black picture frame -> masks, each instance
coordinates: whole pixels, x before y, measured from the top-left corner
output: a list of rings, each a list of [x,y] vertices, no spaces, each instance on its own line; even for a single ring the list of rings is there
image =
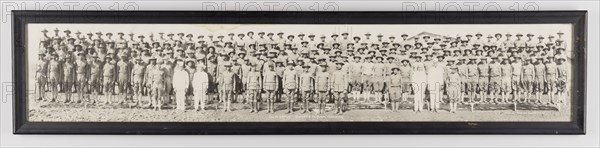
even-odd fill
[[[13,134],[212,134],[368,134],[585,134],[586,67],[587,41],[587,11],[538,11],[524,12],[520,11],[488,12],[388,12],[381,11],[369,12],[264,12],[213,11],[32,11],[12,10],[13,20],[13,46],[12,50],[13,64],[14,99]],[[27,121],[26,80],[27,61],[26,52],[27,48],[26,37],[28,23],[153,23],[164,24],[175,23],[179,24],[196,23],[243,24],[530,24],[567,23],[573,25],[573,36],[572,97],[572,118],[570,122],[206,122],[202,123],[176,122],[33,122]]]

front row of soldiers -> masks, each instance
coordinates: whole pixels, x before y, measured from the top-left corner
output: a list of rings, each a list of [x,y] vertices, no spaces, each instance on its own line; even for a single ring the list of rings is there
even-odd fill
[[[51,60],[46,60],[46,54],[40,54],[36,75],[39,99],[45,100],[44,90],[50,89],[52,101],[56,101],[59,92],[64,92],[64,103],[77,102],[97,103],[101,101],[98,97],[105,96],[104,103],[123,103],[130,100],[136,105],[140,104],[143,96],[151,98],[145,106],[158,110],[175,95],[176,109],[185,110],[186,99],[192,96],[195,110],[204,110],[209,97],[210,82],[217,82],[218,97],[225,111],[231,111],[231,103],[240,93],[251,106],[250,112],[259,112],[262,101],[266,102],[266,111],[270,113],[275,111],[275,101],[279,94],[286,96],[287,111],[292,112],[297,99],[301,100],[303,112],[308,112],[311,100],[318,103],[318,113],[324,113],[326,102],[335,102],[336,114],[346,111],[349,97],[367,99],[375,97],[376,102],[391,103],[392,111],[398,111],[400,104],[407,102],[408,95],[413,95],[414,110],[419,113],[427,103],[430,111],[438,111],[444,95],[448,100],[451,112],[455,112],[459,103],[469,104],[478,103],[529,103],[533,94],[535,103],[561,103],[565,98],[564,93],[566,86],[568,69],[564,63],[567,59],[548,57],[548,59],[533,57],[522,59],[518,57],[503,58],[491,57],[492,61],[488,63],[486,57],[480,59],[465,57],[444,59],[444,56],[438,56],[438,60],[434,60],[432,55],[425,55],[425,61],[419,54],[408,59],[400,60],[400,64],[391,63],[391,73],[379,75],[370,70],[375,65],[384,65],[381,57],[355,56],[349,61],[319,59],[319,62],[306,64],[289,60],[282,74],[277,73],[275,64],[264,64],[267,70],[263,71],[260,63],[246,62],[250,70],[242,76],[232,70],[232,66],[241,63],[230,61],[224,61],[225,71],[215,78],[205,71],[207,67],[205,59],[177,59],[171,60],[151,56],[146,64],[142,58],[135,58],[131,63],[126,55],[116,60],[111,56],[106,56],[102,62],[97,55],[90,56],[95,59],[89,64],[84,53],[77,53],[77,58],[65,58],[61,60],[57,54],[51,54]],[[545,91],[551,100],[545,100],[541,96]],[[272,54],[267,61],[262,63],[273,62],[275,58]],[[76,100],[71,97],[73,92],[77,92]],[[88,67],[90,72],[86,75]]]

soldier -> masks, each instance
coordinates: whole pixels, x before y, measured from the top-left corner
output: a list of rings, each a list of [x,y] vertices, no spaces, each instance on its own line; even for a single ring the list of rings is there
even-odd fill
[[[361,78],[362,73],[362,69],[361,56],[357,56],[359,55],[353,57],[354,61],[349,65],[350,85],[350,87],[353,98],[356,101],[358,101],[359,95],[362,89],[361,83],[362,81],[362,76]]]
[[[521,96],[523,85],[522,81],[522,77],[523,71],[522,73],[523,67],[522,69],[523,64],[522,64],[520,59],[518,58],[513,58],[513,59],[510,65],[512,70],[511,85],[512,90],[513,94],[514,102],[520,102]]]
[[[144,85],[145,87],[145,82],[144,84],[146,78],[144,76],[146,72],[146,66],[141,58],[137,58],[134,66],[133,67],[131,77],[133,81],[132,82],[134,97],[134,102],[136,107],[140,102],[141,104],[141,98],[143,94],[142,93]]]
[[[425,86],[427,81],[425,75],[426,77],[426,71],[425,66],[421,60],[422,58],[421,56],[417,55],[418,56],[414,56],[415,60],[411,66],[412,66],[412,72],[411,76],[412,84],[412,89],[414,92],[414,111],[417,112],[421,112],[424,106],[424,100]]]
[[[164,80],[165,86],[163,96],[164,94],[164,99],[165,103],[168,103],[172,101],[173,85],[173,68],[174,68],[171,62],[168,58],[163,58],[163,63],[159,65],[160,68],[165,71]]]
[[[444,64],[440,61],[432,61],[430,66],[426,65],[427,79],[427,89],[429,93],[430,100],[428,106],[430,111],[437,112],[438,112],[439,106],[442,100],[443,91],[441,86],[442,86],[444,79],[443,74],[444,76],[444,72],[443,68]],[[444,57],[442,56],[438,56],[438,58],[443,59]]]
[[[321,64],[321,66],[320,70],[322,70],[316,74],[315,83],[315,87],[316,91],[318,91],[317,103],[319,104],[319,109],[318,114],[322,114],[325,113],[325,105],[328,99],[328,95],[330,90],[330,74],[327,70],[327,65],[325,64]]]
[[[546,81],[546,77],[545,79],[546,73],[546,68],[544,64],[543,63],[544,59],[540,57],[534,64],[535,79],[534,84],[534,88],[536,99],[535,103],[541,104],[546,102],[542,102],[542,100],[541,95],[544,90],[544,84]]]
[[[85,96],[84,96],[86,89],[88,80],[88,66],[87,62],[85,58],[85,53],[83,52],[78,52],[79,57],[76,63],[77,84],[76,84],[78,96],[78,101],[80,102],[84,101],[81,99],[85,99]]]
[[[194,107],[195,111],[198,111],[199,109],[203,111],[205,110],[205,104],[207,100],[208,96],[209,95],[207,95],[210,82],[209,75],[205,72],[206,70],[205,66],[200,66],[204,64],[204,59],[199,59],[197,60],[197,64],[196,71],[192,74],[192,79],[191,84],[192,82],[193,93]],[[200,103],[200,107],[198,106]]]
[[[267,106],[267,113],[273,113],[275,105],[274,107],[275,92],[277,89],[277,84],[279,83],[277,77],[277,73],[275,72],[274,65],[269,64],[268,66],[268,70],[263,74],[263,79],[262,84],[263,82],[263,87],[266,92],[267,100],[266,98]]]
[[[331,74],[331,79],[333,87],[334,98],[335,98],[334,102],[336,106],[336,114],[341,114],[344,112],[346,100],[345,101],[348,84],[348,80],[347,71],[343,70],[342,68],[344,64],[343,62],[338,62],[336,63],[337,67],[337,70]]]
[[[102,81],[101,79],[103,75],[102,76],[103,65],[98,57],[98,55],[97,54],[92,56],[93,58],[92,62],[89,65],[90,72],[89,77],[88,83],[91,95],[90,98],[93,104],[94,103],[99,102],[98,97],[102,92]]]
[[[507,94],[510,94],[512,90],[511,87],[512,79],[511,81],[513,69],[510,62],[508,58],[503,58],[501,64],[500,68],[501,72],[500,79],[501,79],[500,92],[502,96],[501,97],[501,102],[504,103],[508,103],[508,98]]]
[[[219,78],[219,85],[223,85],[220,87],[223,95],[223,99],[222,100],[224,104],[224,111],[226,112],[231,111],[231,100],[233,97],[233,91],[236,90],[236,81],[235,77],[236,77],[231,68],[232,67],[231,62],[225,62],[224,65],[226,70],[222,73],[221,74]]]
[[[412,89],[411,86],[412,81],[411,80],[412,74],[412,69],[410,63],[411,62],[407,59],[403,59],[401,62],[401,66],[399,68],[399,72],[397,72],[401,75],[401,79],[402,87],[401,85],[402,90],[401,95],[401,103],[407,102],[408,95],[411,94]]]
[[[52,53],[54,54],[51,54],[53,58],[52,59],[49,63],[48,65],[49,75],[49,85],[51,88],[52,94],[52,98],[50,101],[52,102],[57,101],[58,93],[60,85],[59,81],[61,74],[61,62],[59,61],[59,57],[56,53]]]
[[[126,55],[122,55],[121,60],[117,63],[118,77],[118,83],[117,81],[118,90],[116,87],[115,90],[119,95],[118,102],[120,103],[124,103],[128,94],[127,88],[128,88],[131,81],[130,82],[131,71],[130,66],[128,62],[128,58]]]
[[[502,75],[502,67],[497,57],[492,57],[492,61],[489,65],[489,73],[490,79],[489,77],[490,83],[489,87],[490,86],[489,90],[491,94],[491,100],[494,100],[492,101],[497,104],[501,103],[496,100],[501,97],[498,97],[497,94],[501,93]]]
[[[390,76],[388,76],[386,81],[388,85],[388,89],[387,93],[389,94],[390,101],[391,99],[392,112],[397,112],[400,105],[400,99],[402,98],[401,94],[403,94],[402,85],[404,80],[399,68],[397,67],[392,67],[392,72]],[[407,66],[402,66],[405,67]]]
[[[173,85],[176,101],[176,109],[181,110],[185,110],[185,106],[186,94],[189,88],[190,82],[190,77],[188,72],[184,67],[184,63],[182,59],[177,59],[176,62],[175,68],[173,74]]]
[[[371,102],[370,99],[372,95],[373,87],[374,66],[374,64],[371,56],[366,56],[365,59],[362,64],[362,92],[363,98],[366,103],[370,103]]]
[[[470,103],[474,103],[474,102],[476,98],[477,87],[479,75],[478,68],[476,62],[476,58],[471,58],[469,62],[468,64],[467,62],[467,70],[468,84],[467,82],[468,99]]]
[[[64,87],[65,98],[64,103],[75,103],[77,102],[71,99],[72,98],[73,86],[75,85],[76,79],[75,80],[76,72],[76,66],[72,58],[66,58],[63,67],[63,72],[64,80],[63,78],[64,83]]]
[[[293,107],[296,97],[298,87],[298,83],[299,79],[298,73],[293,67],[295,66],[293,61],[289,61],[288,64],[287,68],[283,73],[283,80],[282,78],[283,84],[283,92],[286,96],[288,107],[288,112],[286,113],[292,113],[293,111]]]
[[[457,109],[457,102],[463,99],[459,99],[460,96],[461,98],[461,84],[462,84],[460,76],[458,72],[458,67],[454,66],[449,67],[449,72],[447,75],[446,80],[447,86],[446,84],[446,89],[449,100],[450,106],[450,112],[455,113],[456,113]],[[454,60],[450,60],[448,61],[452,61]]]
[[[557,67],[557,83],[556,85],[558,93],[558,99],[557,103],[560,104],[564,103],[566,100],[565,90],[566,92],[567,90],[566,85],[568,77],[569,71],[570,70],[567,64],[565,64],[566,59],[564,58],[558,58]],[[558,106],[558,110],[560,110],[560,105],[556,105]]]
[[[46,87],[48,78],[47,77],[48,73],[48,69],[49,61],[45,58],[46,54],[42,53],[39,53],[38,56],[38,62],[36,72],[36,76],[35,76],[37,84],[37,89],[36,93],[37,93],[38,100],[42,100],[45,101]]]
[[[158,59],[155,65],[153,63],[151,68],[147,69],[152,72],[150,72],[151,76],[150,75],[151,81],[151,90],[152,94],[151,99],[152,97],[151,103],[153,106],[153,110],[160,110],[162,109],[163,101],[166,100],[165,97],[164,93],[166,93],[166,77],[168,70],[165,69],[168,67],[162,67],[161,65],[165,63],[163,59]]]
[[[460,85],[461,95],[459,98],[459,102],[457,103],[464,103],[465,94],[467,93],[467,89],[468,73],[467,63],[465,62],[466,58],[459,58],[459,59],[456,65],[458,70],[459,71],[457,71],[459,75],[461,80],[460,79],[461,84]]]
[[[534,73],[534,67],[531,61],[531,59],[526,59],[526,62],[523,64],[522,69],[522,78],[523,88],[525,88],[524,93],[526,93],[526,97],[525,102],[528,104],[531,98],[531,94],[535,92],[533,91]]]
[[[546,91],[547,93],[550,97],[550,99],[548,103],[552,103],[556,104],[557,101],[556,101],[554,96],[556,92],[556,81],[558,77],[557,76],[557,66],[554,62],[553,60],[554,58],[550,56],[549,56],[547,61],[545,62],[546,84]]]
[[[304,110],[303,113],[305,113],[309,112],[310,100],[313,98],[314,90],[313,86],[315,85],[314,82],[313,74],[310,70],[311,66],[307,65],[305,65],[301,67],[305,70],[300,74],[299,79],[299,87],[300,91]]]
[[[116,65],[112,57],[108,56],[105,59],[106,62],[103,67],[103,86],[104,90],[103,92],[106,97],[105,104],[108,104],[113,103],[113,95],[115,80],[116,75],[117,77],[117,70]]]
[[[248,101],[250,102],[251,106],[251,113],[255,112],[258,113],[260,104],[259,100],[262,88],[263,81],[261,79],[261,70],[259,69],[258,68],[257,64],[252,64],[249,73],[246,74],[246,83],[244,83],[246,88]]]
[[[489,86],[490,67],[489,66],[487,63],[487,58],[481,58],[481,60],[478,64],[477,66],[477,70],[479,75],[478,84],[480,99],[479,103],[488,103],[487,98]]]

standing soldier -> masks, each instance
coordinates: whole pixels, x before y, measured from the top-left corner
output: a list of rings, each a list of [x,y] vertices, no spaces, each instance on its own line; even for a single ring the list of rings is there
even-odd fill
[[[446,80],[447,86],[446,84],[446,89],[450,105],[450,112],[455,113],[456,113],[457,107],[457,102],[459,101],[459,97],[461,97],[461,84],[462,84],[460,76],[458,72],[458,67],[454,66],[449,67],[449,72],[447,75]]]
[[[335,98],[334,102],[336,106],[336,114],[341,114],[344,112],[346,100],[345,101],[348,84],[348,80],[347,71],[343,70],[342,68],[344,64],[344,63],[340,61],[336,63],[337,67],[336,71],[332,73],[331,77],[332,85],[333,85],[334,97]]]
[[[471,58],[469,62],[468,64],[467,62],[468,84],[467,82],[468,99],[471,104],[475,101],[477,96],[476,96],[478,80],[479,76],[478,69],[476,62],[476,58]]]
[[[247,98],[251,105],[251,113],[260,111],[259,110],[259,102],[258,100],[260,96],[262,88],[262,83],[260,69],[257,68],[257,64],[252,64],[250,70],[246,75],[245,85],[247,93]]]
[[[383,95],[384,86],[385,76],[387,72],[386,67],[383,62],[383,57],[381,56],[377,56],[376,58],[376,62],[374,62],[373,75],[373,76],[371,79],[374,81],[373,86],[373,91],[375,94],[376,99],[375,102],[377,103],[381,102]],[[383,109],[387,109],[387,105],[384,101],[385,108]]]
[[[468,70],[467,63],[465,63],[466,58],[460,58],[456,65],[457,65],[459,75],[461,80],[460,79],[461,84],[460,85],[461,95],[459,99],[459,103],[464,103],[464,97],[468,90],[465,88],[467,88],[468,74]]]
[[[38,100],[44,100],[45,102],[45,96],[46,86],[48,78],[47,79],[49,61],[46,59],[45,58],[45,54],[43,53],[39,53],[38,56],[38,63],[36,71],[37,88],[37,94]]]
[[[531,98],[531,94],[535,92],[533,90],[534,72],[534,67],[532,63],[531,64],[531,59],[526,59],[526,62],[523,64],[522,69],[522,79],[523,86],[525,89],[526,97],[525,102],[528,104]]]
[[[64,103],[67,103],[76,102],[71,99],[72,98],[73,86],[75,85],[76,67],[75,63],[73,62],[73,58],[66,58],[65,61],[63,68],[64,83],[64,92],[66,97],[65,98]]]
[[[322,62],[320,70],[322,70],[316,74],[316,78],[315,87],[317,92],[318,90],[318,98],[317,102],[319,105],[319,109],[318,114],[322,114],[325,113],[325,104],[327,101],[328,96],[330,89],[329,84],[330,78],[330,74],[327,70],[327,65],[323,63]]]
[[[408,95],[411,94],[412,89],[411,86],[412,81],[411,78],[413,73],[412,70],[413,70],[408,59],[404,59],[401,61],[401,65],[399,68],[399,72],[398,72],[401,76],[402,87],[401,85],[402,90],[401,95],[402,103],[407,102]]]
[[[268,69],[263,75],[263,86],[266,93],[267,111],[268,109],[267,113],[273,113],[274,111],[274,106],[275,92],[277,89],[277,84],[279,83],[277,78],[277,74],[274,69],[274,65],[270,64],[268,65]]]
[[[314,80],[313,75],[310,70],[310,66],[306,65],[305,64],[302,68],[304,69],[304,72],[300,74],[299,79],[299,87],[301,95],[303,106],[304,110],[303,113],[309,112],[309,102],[312,98],[314,93],[314,87],[313,89],[314,84]]]
[[[564,58],[558,58],[557,69],[557,75],[558,73],[557,80],[558,101],[557,102],[559,105],[556,106],[558,106],[558,110],[560,110],[560,103],[561,104],[565,102],[566,101],[566,97],[565,92],[567,88],[566,85],[568,77],[569,70],[570,70],[568,66],[565,63],[566,59]]]
[[[444,79],[444,72],[443,68],[444,64],[440,61],[433,61],[430,67],[426,67],[427,75],[427,88],[429,93],[430,101],[428,106],[430,111],[437,112],[438,112],[439,106],[442,100],[441,101],[443,94],[442,86]],[[443,56],[438,56],[438,58],[443,59]]]
[[[522,83],[523,65],[521,62],[522,61],[518,58],[514,58],[511,63],[510,65],[512,70],[511,85],[512,90],[513,92],[513,96],[514,102],[519,102],[521,98],[521,96],[523,85],[525,83]]]
[[[77,85],[78,101],[83,101],[84,97],[85,89],[87,87],[88,77],[87,70],[88,72],[88,65],[86,60],[85,59],[85,54],[84,52],[80,52],[78,53],[79,57],[78,60],[76,62],[76,66],[77,82],[76,87]]]
[[[411,65],[412,67],[412,73],[411,77],[412,83],[412,89],[414,92],[414,111],[417,112],[421,112],[424,106],[424,97],[425,89],[424,84],[425,86],[427,81],[426,77],[426,73],[425,66],[421,60],[423,58],[422,57],[418,55],[413,58],[415,58],[415,62]]]
[[[544,64],[543,63],[543,58],[538,58],[538,59],[534,64],[535,79],[534,84],[534,88],[536,99],[535,103],[539,103],[539,104],[543,103],[541,99],[541,93],[545,90],[543,89],[546,78],[545,80],[546,73],[545,75],[546,69],[546,68]]]
[[[103,67],[103,86],[104,90],[103,92],[106,98],[105,104],[109,104],[113,102],[113,93],[115,81],[115,77],[117,76],[117,69],[114,60],[112,60],[112,57],[108,56],[105,59],[106,62]]]
[[[150,78],[152,79],[151,82],[151,90],[152,94],[151,98],[152,98],[151,104],[153,105],[153,109],[156,110],[161,110],[163,104],[163,100],[166,100],[164,94],[166,89],[166,85],[165,81],[167,72],[166,67],[161,67],[161,65],[165,63],[163,59],[158,59],[157,62],[158,63],[151,68],[148,68],[148,70],[151,70],[151,74]]]
[[[502,76],[502,67],[497,57],[492,57],[493,60],[492,61],[489,65],[490,85],[489,84],[490,88],[489,88],[491,95],[491,101],[492,99],[494,103],[499,104],[499,103],[497,100],[499,97],[496,95],[499,94],[501,90]]]
[[[488,64],[487,63],[487,58],[483,57],[477,66],[478,73],[479,75],[478,84],[480,99],[479,103],[487,103],[487,96],[489,85],[490,68]]]
[[[388,85],[388,95],[391,101],[392,110],[390,111],[394,112],[397,112],[400,105],[400,101],[401,95],[403,92],[402,88],[403,82],[401,81],[404,81],[402,74],[400,74],[400,70],[398,67],[394,67],[393,66],[391,75],[386,78],[388,78],[386,81]]]
[[[98,60],[98,55],[93,55],[93,61],[89,64],[90,72],[90,77],[88,81],[88,82],[92,97],[89,98],[94,102],[91,103],[94,103],[99,102],[98,97],[102,92],[102,84],[101,77],[103,76],[102,73],[103,68],[101,67],[103,66],[99,58]]]
[[[501,81],[501,90],[500,90],[502,97],[502,103],[508,103],[508,98],[507,94],[510,94],[512,90],[511,87],[512,79],[511,81],[512,76],[512,72],[513,70],[510,63],[508,58],[503,58],[502,61],[500,68],[501,70],[501,77],[500,75]]]
[[[349,65],[350,85],[351,92],[353,97],[354,101],[358,101],[359,95],[361,91],[361,79],[362,69],[361,56],[357,55],[353,57],[354,61]]]
[[[57,101],[59,100],[56,100],[58,96],[59,86],[59,80],[61,68],[61,63],[60,63],[58,55],[55,53],[52,54],[53,57],[51,61],[50,60],[48,68],[49,72],[49,86],[51,87],[52,91],[52,98],[50,101],[52,102]]]
[[[553,57],[549,56],[548,59],[548,60],[545,64],[546,69],[545,74],[546,72],[546,83],[547,83],[546,87],[546,91],[547,93],[550,97],[550,99],[548,103],[552,103],[556,104],[556,101],[554,96],[556,92],[556,81],[558,77],[557,76],[557,66],[553,61]]]
[[[181,110],[185,110],[185,106],[186,94],[189,89],[190,82],[189,75],[188,71],[184,68],[184,63],[182,59],[177,59],[176,62],[175,68],[173,74],[173,86],[175,95],[176,103],[176,109]]]
[[[283,74],[283,90],[285,95],[286,95],[288,107],[288,112],[286,113],[292,113],[293,111],[293,105],[295,101],[296,97],[298,83],[299,79],[297,71],[293,69],[294,65],[293,61],[289,61],[288,64],[288,69],[285,70]]]
[[[219,79],[219,85],[223,85],[220,87],[223,94],[224,110],[226,112],[231,111],[231,100],[233,97],[233,91],[236,90],[236,85],[235,73],[233,73],[231,68],[232,66],[230,62],[225,62],[224,65],[226,69],[220,76]]]
[[[144,77],[146,69],[146,66],[141,58],[137,58],[134,66],[132,70],[132,76],[131,76],[133,80],[133,92],[135,96],[134,97],[135,106],[142,102],[141,101],[142,93],[144,85],[145,80],[144,82],[145,77]]]
[[[124,54],[122,54],[121,59],[117,64],[118,68],[118,81],[117,83],[118,89],[115,89],[119,95],[118,102],[120,103],[124,103],[128,94],[127,88],[129,88],[131,72],[130,66],[128,61],[128,57]]]
[[[373,89],[373,85],[374,65],[371,60],[373,58],[370,56],[366,56],[365,59],[362,64],[362,88],[363,98],[365,102],[370,103],[370,99],[372,94]]]
[[[203,111],[205,110],[205,104],[207,100],[208,96],[207,94],[210,81],[209,80],[209,75],[204,71],[206,70],[204,66],[197,66],[196,71],[193,75],[192,78],[192,85],[194,93],[194,108],[197,112],[199,109]],[[203,63],[203,59],[198,59],[197,61],[197,65],[202,65]],[[198,104],[200,104],[200,109],[198,105]]]

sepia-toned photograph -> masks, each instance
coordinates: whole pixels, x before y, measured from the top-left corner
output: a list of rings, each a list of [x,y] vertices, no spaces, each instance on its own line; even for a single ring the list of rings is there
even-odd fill
[[[571,95],[573,36],[571,24],[363,24],[188,24],[108,24],[32,23],[26,25],[27,85],[27,119],[32,122],[472,122],[568,122],[572,120]]]

